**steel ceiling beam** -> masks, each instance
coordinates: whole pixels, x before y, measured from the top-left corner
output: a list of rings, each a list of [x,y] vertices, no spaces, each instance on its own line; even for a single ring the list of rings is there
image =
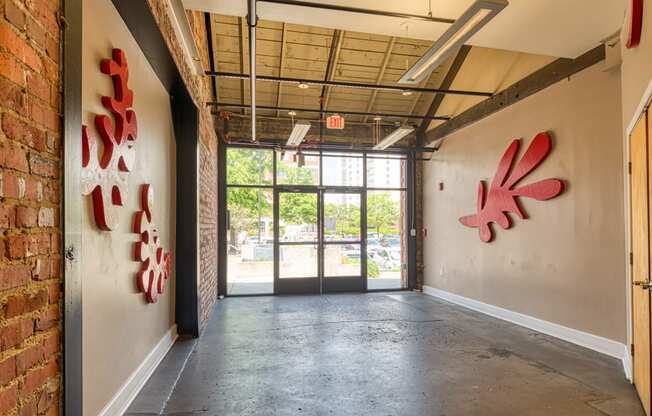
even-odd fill
[[[441,116],[433,116],[431,117],[420,115],[389,113],[382,113],[362,112],[342,110],[329,110],[311,109],[292,107],[269,106],[257,105],[256,107],[261,110],[306,112],[323,114],[332,113],[360,116],[377,116],[391,118],[427,119],[434,120],[449,120],[449,117]],[[250,105],[245,104],[216,102],[207,102],[206,106],[233,108],[248,108]]]
[[[263,81],[276,82],[322,86],[330,86],[348,88],[373,89],[385,91],[398,92],[403,92],[408,91],[426,93],[438,93],[445,94],[469,96],[491,97],[495,94],[491,92],[460,90],[450,90],[435,88],[428,88],[388,85],[380,85],[365,83],[357,83],[338,81],[326,81],[310,79],[294,78],[257,75],[257,81]],[[249,74],[217,71],[206,71],[205,74],[209,76],[239,79],[249,79]]]
[[[444,78],[440,86],[443,89],[449,89],[457,76],[467,57],[471,49],[471,46],[463,45],[458,52],[455,58]],[[440,107],[445,95],[443,94],[435,94],[431,103],[425,115],[430,116],[434,115]],[[417,141],[419,144],[423,141],[423,137],[427,129],[430,124],[430,120],[423,120],[416,131]]]
[[[205,23],[205,28],[206,32],[209,64],[210,71],[214,71],[216,67],[215,62],[215,56],[214,51],[213,40],[212,21],[210,13],[206,12],[204,13]],[[211,82],[212,96],[214,100],[218,100],[217,86],[217,82],[214,77]]]
[[[443,124],[427,132],[422,143],[428,145],[441,139],[462,128],[478,121],[510,106],[572,75],[598,63],[605,59],[605,45],[602,44],[575,59],[561,58],[545,66],[490,98],[470,108]]]

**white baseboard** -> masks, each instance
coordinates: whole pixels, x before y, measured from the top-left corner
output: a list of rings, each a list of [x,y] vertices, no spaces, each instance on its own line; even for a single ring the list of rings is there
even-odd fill
[[[568,342],[582,346],[618,359],[622,361],[626,377],[631,381],[631,359],[628,347],[624,344],[602,337],[522,314],[442,290],[423,285],[423,293],[476,311],[503,320],[561,339]]]
[[[174,343],[177,338],[177,327],[175,323],[166,333],[134,372],[130,376],[99,414],[98,416],[122,416],[163,359]]]

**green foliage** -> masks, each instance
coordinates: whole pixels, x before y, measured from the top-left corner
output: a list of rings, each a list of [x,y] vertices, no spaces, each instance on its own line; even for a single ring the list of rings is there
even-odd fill
[[[259,149],[251,149],[229,148],[227,151],[227,183],[237,185],[271,185],[273,180],[272,176],[273,174],[273,152]]]
[[[325,218],[331,218],[335,219],[335,233],[339,236],[359,235],[360,231],[360,208],[354,205],[340,204],[325,204],[324,209]],[[334,230],[326,230],[327,234],[332,234]]]
[[[369,278],[376,278],[380,276],[380,268],[377,262],[372,259],[368,259],[367,264],[367,274]]]
[[[390,234],[398,233],[398,227],[400,219],[399,205],[397,201],[392,200],[390,192],[376,192],[368,194],[367,203],[367,223],[369,232],[374,231],[377,233]]]
[[[279,204],[279,209],[280,217],[286,224],[317,224],[317,195],[313,193],[312,194],[304,193],[284,193],[280,195]]]

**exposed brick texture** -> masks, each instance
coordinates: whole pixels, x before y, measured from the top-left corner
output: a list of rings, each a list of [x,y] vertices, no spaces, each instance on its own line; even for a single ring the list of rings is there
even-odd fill
[[[61,347],[60,336],[62,316],[61,291],[61,266],[60,191],[61,134],[60,101],[61,97],[60,42],[61,36],[58,20],[60,0],[0,0],[0,415],[55,415],[60,413],[61,373]]]
[[[200,285],[199,289],[200,317],[203,326],[212,310],[217,298],[217,148],[218,144],[213,118],[205,104],[210,98],[211,91],[209,78],[201,74],[193,75],[189,60],[180,47],[182,43],[176,36],[170,17],[169,2],[162,0],[147,0],[150,6],[168,46],[195,103],[200,110],[199,176],[200,180],[199,234],[200,268]],[[196,43],[200,51],[207,52],[206,41],[206,32],[203,14],[199,12],[187,12]],[[204,68],[208,68],[208,58],[206,54],[202,59]]]

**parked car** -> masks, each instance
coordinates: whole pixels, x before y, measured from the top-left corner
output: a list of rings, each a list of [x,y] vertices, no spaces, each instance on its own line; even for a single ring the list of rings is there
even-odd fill
[[[394,248],[395,247],[400,247],[401,242],[400,237],[401,236],[395,235],[389,235],[384,237],[385,246]]]
[[[342,250],[342,254],[346,257],[350,259],[360,259],[361,254],[359,245],[345,245]]]
[[[391,248],[385,247],[380,247],[369,253],[369,257],[375,261],[379,266],[381,270],[393,270],[397,269],[401,267],[401,253],[400,249]]]

